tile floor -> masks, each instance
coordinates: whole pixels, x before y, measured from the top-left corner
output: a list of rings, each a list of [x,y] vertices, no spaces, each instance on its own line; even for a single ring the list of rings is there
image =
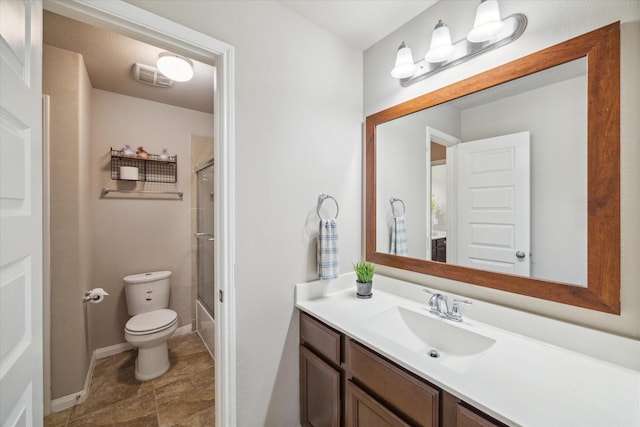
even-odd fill
[[[172,426],[205,427],[214,426],[214,362],[197,333],[192,333],[171,338],[168,343],[171,363],[170,371],[158,378],[144,383],[134,379],[135,350],[120,353],[97,361],[92,378],[89,397],[84,403],[46,417],[44,421],[44,427],[111,426],[167,427]]]

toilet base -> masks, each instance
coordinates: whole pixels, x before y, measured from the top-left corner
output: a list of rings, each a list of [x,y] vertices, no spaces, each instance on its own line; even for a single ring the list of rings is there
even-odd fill
[[[168,352],[167,342],[165,341],[155,346],[144,348],[138,348],[138,355],[135,364],[135,378],[140,381],[146,381],[154,379],[166,373],[170,368],[170,362]]]

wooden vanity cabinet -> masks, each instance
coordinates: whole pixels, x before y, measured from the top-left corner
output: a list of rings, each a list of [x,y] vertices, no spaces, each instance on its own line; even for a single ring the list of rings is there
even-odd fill
[[[431,239],[432,247],[431,251],[432,261],[446,262],[446,238],[439,238],[437,239]]]
[[[425,380],[407,371],[356,341],[347,338],[342,334],[302,311],[300,317],[300,397],[301,425],[308,427],[507,427],[501,423]]]
[[[305,313],[301,312],[300,321],[300,396],[301,424],[306,427],[339,427],[343,425],[344,404],[342,399],[344,387],[344,370],[342,366],[344,350],[344,336]]]

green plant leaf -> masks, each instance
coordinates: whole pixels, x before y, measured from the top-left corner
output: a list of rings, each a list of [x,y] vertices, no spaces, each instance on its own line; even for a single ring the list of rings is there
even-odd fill
[[[372,282],[372,279],[375,273],[375,269],[373,264],[368,262],[360,262],[356,264],[352,264],[357,277],[357,281],[361,283],[367,283]]]

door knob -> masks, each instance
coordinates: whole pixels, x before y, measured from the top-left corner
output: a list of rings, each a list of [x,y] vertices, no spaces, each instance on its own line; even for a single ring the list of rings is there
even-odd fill
[[[524,257],[526,256],[524,251],[517,251],[516,253],[516,257],[520,259],[526,258]]]

